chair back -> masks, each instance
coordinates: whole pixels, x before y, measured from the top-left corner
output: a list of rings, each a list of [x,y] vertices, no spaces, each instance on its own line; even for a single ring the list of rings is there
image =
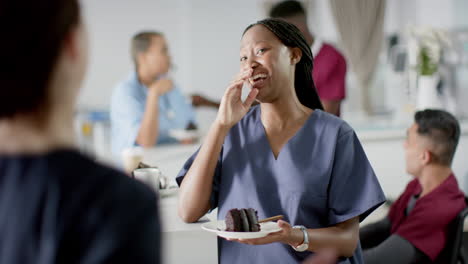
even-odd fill
[[[463,243],[463,238],[464,224],[465,220],[468,216],[468,207],[464,208],[452,222],[449,226],[447,243],[444,249],[434,263],[455,264],[466,264],[467,259],[464,252],[462,247]],[[466,204],[468,205],[468,197],[465,197]]]

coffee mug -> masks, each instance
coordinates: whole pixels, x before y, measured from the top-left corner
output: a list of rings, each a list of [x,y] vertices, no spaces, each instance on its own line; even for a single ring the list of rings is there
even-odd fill
[[[155,192],[159,192],[160,184],[161,171],[157,168],[138,168],[140,169],[136,169],[133,171],[133,175],[136,179],[141,181],[151,187]]]

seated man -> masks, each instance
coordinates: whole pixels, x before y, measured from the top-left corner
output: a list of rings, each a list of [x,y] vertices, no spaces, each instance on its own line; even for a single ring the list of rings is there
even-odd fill
[[[163,35],[157,32],[142,32],[135,35],[132,40],[131,51],[135,66],[135,71],[115,88],[111,101],[112,148],[114,153],[118,154],[125,148],[138,145],[148,148],[156,144],[178,142],[169,135],[169,131],[173,129],[184,129],[193,128],[195,121],[194,112],[191,106],[167,75],[171,64],[166,41]]]
[[[363,227],[360,231],[360,237],[365,263],[423,263],[435,260],[444,248],[447,240],[447,232],[448,226],[461,210],[466,207],[464,194],[459,190],[457,181],[451,169],[451,164],[458,142],[460,134],[460,128],[456,119],[449,113],[439,110],[425,110],[415,113],[415,122],[408,130],[405,144],[406,160],[406,171],[416,178],[408,184],[405,191],[391,207],[388,216],[379,222]]]

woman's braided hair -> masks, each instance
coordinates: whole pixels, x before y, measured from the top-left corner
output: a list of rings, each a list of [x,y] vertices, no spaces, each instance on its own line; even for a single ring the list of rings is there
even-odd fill
[[[300,102],[305,106],[312,109],[319,109],[324,110],[316,90],[312,76],[313,62],[313,55],[310,48],[301,32],[296,26],[279,19],[268,18],[257,22],[248,26],[244,31],[243,35],[251,28],[256,25],[263,25],[273,33],[286,47],[296,47],[302,50],[302,56],[300,61],[296,64],[295,79],[295,88],[296,94]]]

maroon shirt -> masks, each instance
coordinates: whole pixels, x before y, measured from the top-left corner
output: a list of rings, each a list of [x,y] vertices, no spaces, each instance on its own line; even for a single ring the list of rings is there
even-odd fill
[[[408,216],[405,215],[405,210],[411,197],[422,193],[422,187],[417,179],[410,182],[407,186],[404,192],[392,206],[389,213],[389,217],[392,224],[391,233],[396,234],[404,238],[434,261],[441,252],[445,246],[447,239],[448,225],[454,220],[458,213],[466,207],[465,198],[463,193],[459,188],[455,177],[452,173],[442,184],[428,194],[418,199],[414,207],[410,212]]]
[[[324,43],[316,50],[319,50],[317,54],[314,54],[314,65],[312,73],[313,79],[319,96],[322,100],[329,101],[339,101],[345,98],[346,67],[347,68],[345,59],[339,51],[329,44]]]

